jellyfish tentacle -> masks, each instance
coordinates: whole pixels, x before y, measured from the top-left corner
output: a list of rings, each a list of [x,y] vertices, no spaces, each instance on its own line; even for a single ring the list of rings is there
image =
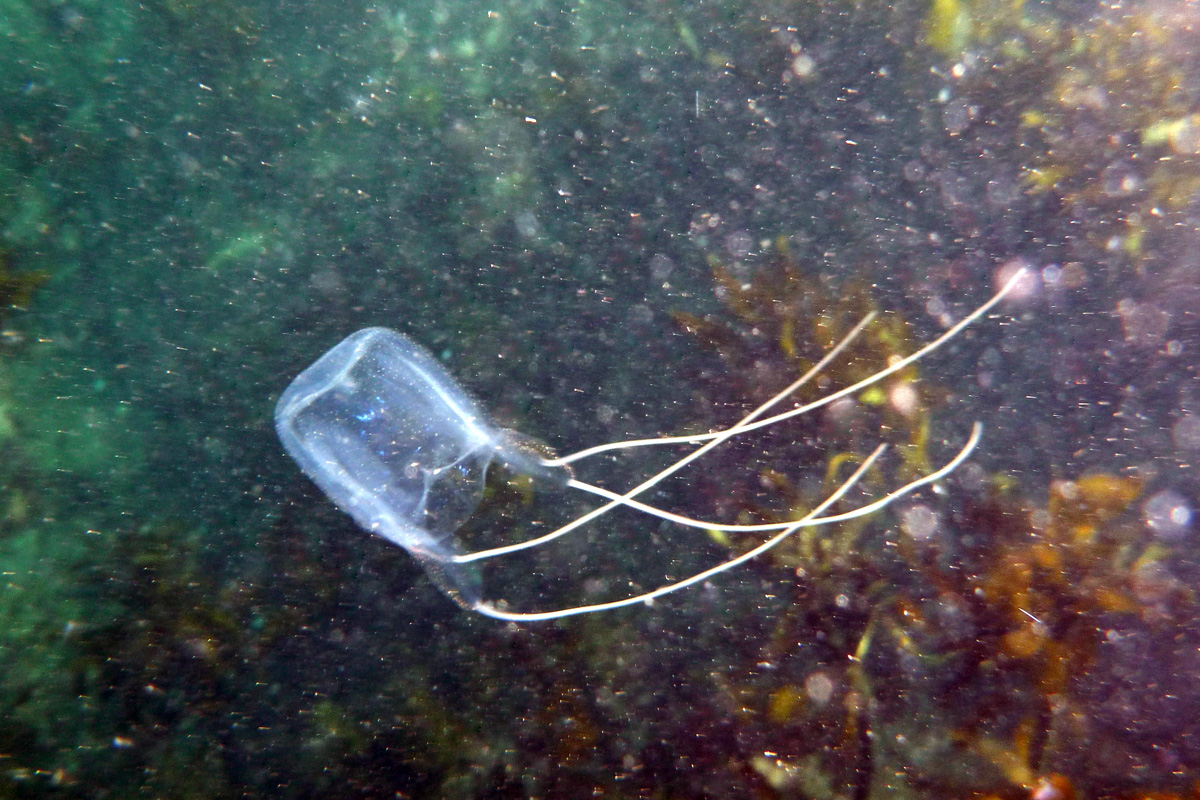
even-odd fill
[[[801,529],[841,519],[849,519],[871,513],[920,487],[936,481],[950,474],[968,458],[979,443],[982,433],[982,425],[977,422],[968,441],[954,458],[937,470],[911,482],[873,503],[843,514],[826,517],[820,516],[853,488],[882,455],[888,445],[880,444],[850,476],[808,514],[790,523],[780,532],[766,541],[746,552],[679,581],[666,584],[643,594],[612,601],[540,612],[510,612],[482,600],[476,602],[472,607],[474,611],[499,620],[518,622],[546,621],[571,616],[602,612],[645,603],[696,584],[736,567],[769,551]]]
[[[845,396],[857,393],[933,353],[1004,300],[1026,275],[1026,269],[1021,269],[990,299],[926,345],[862,380],[810,403],[763,419],[758,418],[817,375],[861,333],[875,316],[869,313],[815,365],[793,383],[761,405],[735,425],[711,435],[708,442],[623,494],[551,532],[526,541],[454,556],[455,563],[467,563],[506,555],[548,543],[589,523],[656,485],[732,437],[811,412]],[[640,446],[657,443],[663,440],[633,440],[612,445],[603,445],[560,458],[546,461],[547,465],[563,465],[614,447]],[[690,437],[676,437],[688,441]]]
[[[768,551],[803,527],[803,519],[749,551],[677,582],[666,584],[646,593],[613,601],[540,612],[509,612],[485,601],[477,601],[473,607],[475,611],[497,619],[518,622],[542,621],[583,614],[596,613],[649,602],[657,598],[688,587],[731,569]],[[848,478],[812,511],[810,515],[820,514],[834,504],[860,480],[888,447],[884,444],[878,447]]]
[[[622,505],[628,500],[656,485],[732,437],[742,432],[744,426],[754,420],[818,374],[857,337],[874,318],[874,314],[868,314],[833,348],[815,365],[794,382],[754,410],[736,425],[717,433],[705,444],[639,484],[621,496],[620,500],[613,500],[540,537],[504,546],[454,556],[454,562],[464,563],[501,556],[544,544],[569,533]],[[576,459],[577,455],[556,459],[549,463],[564,464]]]
[[[774,395],[733,426],[710,433],[638,439],[613,442],[595,446],[569,455],[547,460],[547,466],[564,466],[591,456],[614,450],[651,446],[708,442],[712,447],[744,431],[757,429],[763,425],[748,426],[772,408],[817,376],[849,345],[854,341],[877,316],[876,312],[870,312],[863,317],[841,340],[823,356],[821,360],[788,386]]]
[[[705,434],[639,439],[601,444],[569,455],[547,460],[547,466],[566,465],[585,458],[613,450],[649,446],[693,443],[716,440],[766,427],[780,421],[803,415],[877,383],[936,351],[1003,301],[1027,277],[1028,269],[1024,267],[1015,273],[995,295],[942,334],[913,353],[854,384],[810,403],[764,419],[758,419],[761,415],[820,373],[833,357],[846,347],[876,316],[874,312],[869,314],[813,367],[794,383],[777,394],[738,423],[730,428]]]
[[[785,529],[804,520],[805,527],[837,523],[868,515],[882,509],[896,500],[938,479],[947,472],[944,467],[936,472],[921,476],[893,490],[886,495],[850,511],[830,516],[811,518],[805,517],[781,522],[749,524],[729,524],[697,519],[665,510],[624,496],[612,491],[573,479],[567,483],[569,487],[588,492],[609,500],[613,500],[641,512],[687,527],[730,533],[764,532]],[[947,465],[952,469],[957,467],[977,445],[982,435],[982,423],[975,422],[968,442],[955,458]]]

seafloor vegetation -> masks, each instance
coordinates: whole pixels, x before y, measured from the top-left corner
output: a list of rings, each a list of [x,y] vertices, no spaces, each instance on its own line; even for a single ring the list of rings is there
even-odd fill
[[[1200,574],[1193,517],[1200,471],[1200,324],[1200,13],[1192,2],[737,0],[280,3],[276,0],[0,0],[0,797],[859,798],[1191,799],[1200,796]],[[881,314],[811,391],[847,385],[939,334],[1023,265],[1035,276],[1009,304],[931,359],[814,415],[729,445],[657,493],[653,501],[724,522],[776,521],[803,513],[881,440],[893,446],[862,488],[877,494],[942,462],[979,419],[985,441],[955,476],[870,518],[804,532],[749,567],[645,607],[542,625],[508,626],[456,609],[400,549],[356,530],[285,458],[271,428],[273,403],[291,377],[351,330],[386,324],[426,344],[502,421],[568,452],[597,442],[722,427],[802,373],[867,310]],[[620,516],[489,579],[489,595],[529,607],[637,591],[748,549],[749,541]],[[501,486],[490,492],[474,532],[522,537],[575,509],[566,497]],[[587,478],[625,489],[664,459],[638,451],[595,466]]]

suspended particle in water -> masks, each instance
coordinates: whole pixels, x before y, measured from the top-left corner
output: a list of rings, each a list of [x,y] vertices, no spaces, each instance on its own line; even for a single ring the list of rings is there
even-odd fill
[[[805,691],[810,701],[817,707],[822,707],[828,704],[832,698],[835,686],[831,678],[824,672],[817,671],[811,674],[806,678],[804,685]]]
[[[918,504],[907,507],[901,514],[901,528],[908,536],[917,541],[925,541],[931,538],[937,531],[939,524],[937,513],[927,506],[922,504]]]
[[[1173,490],[1164,490],[1148,498],[1143,505],[1143,518],[1147,526],[1157,537],[1169,541],[1179,541],[1190,531],[1193,512],[1192,507],[1184,496]]]

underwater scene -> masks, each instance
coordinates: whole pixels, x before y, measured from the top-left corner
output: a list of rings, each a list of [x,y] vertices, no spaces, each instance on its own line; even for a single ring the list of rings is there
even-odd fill
[[[1166,800],[1200,797],[1200,3],[1189,0],[115,0],[0,0],[0,798],[686,798]]]

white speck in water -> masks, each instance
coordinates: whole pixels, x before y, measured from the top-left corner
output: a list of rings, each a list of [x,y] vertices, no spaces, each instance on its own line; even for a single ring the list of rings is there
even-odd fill
[[[1193,511],[1186,497],[1173,490],[1164,490],[1150,497],[1143,505],[1143,517],[1148,528],[1159,538],[1170,541],[1178,541],[1186,535],[1191,527]]]
[[[834,687],[832,679],[825,672],[814,672],[806,678],[804,685],[806,694],[811,702],[817,706],[826,706],[832,698]]]
[[[927,506],[922,504],[918,504],[906,508],[901,514],[901,527],[904,532],[913,539],[919,541],[925,541],[932,537],[938,528],[939,522],[937,514]]]
[[[812,78],[815,72],[816,64],[812,58],[804,53],[799,53],[793,60],[791,66],[792,73],[798,78],[805,80]]]
[[[907,418],[913,418],[920,408],[920,397],[914,385],[908,381],[894,385],[889,391],[888,396],[891,407],[898,413]]]

